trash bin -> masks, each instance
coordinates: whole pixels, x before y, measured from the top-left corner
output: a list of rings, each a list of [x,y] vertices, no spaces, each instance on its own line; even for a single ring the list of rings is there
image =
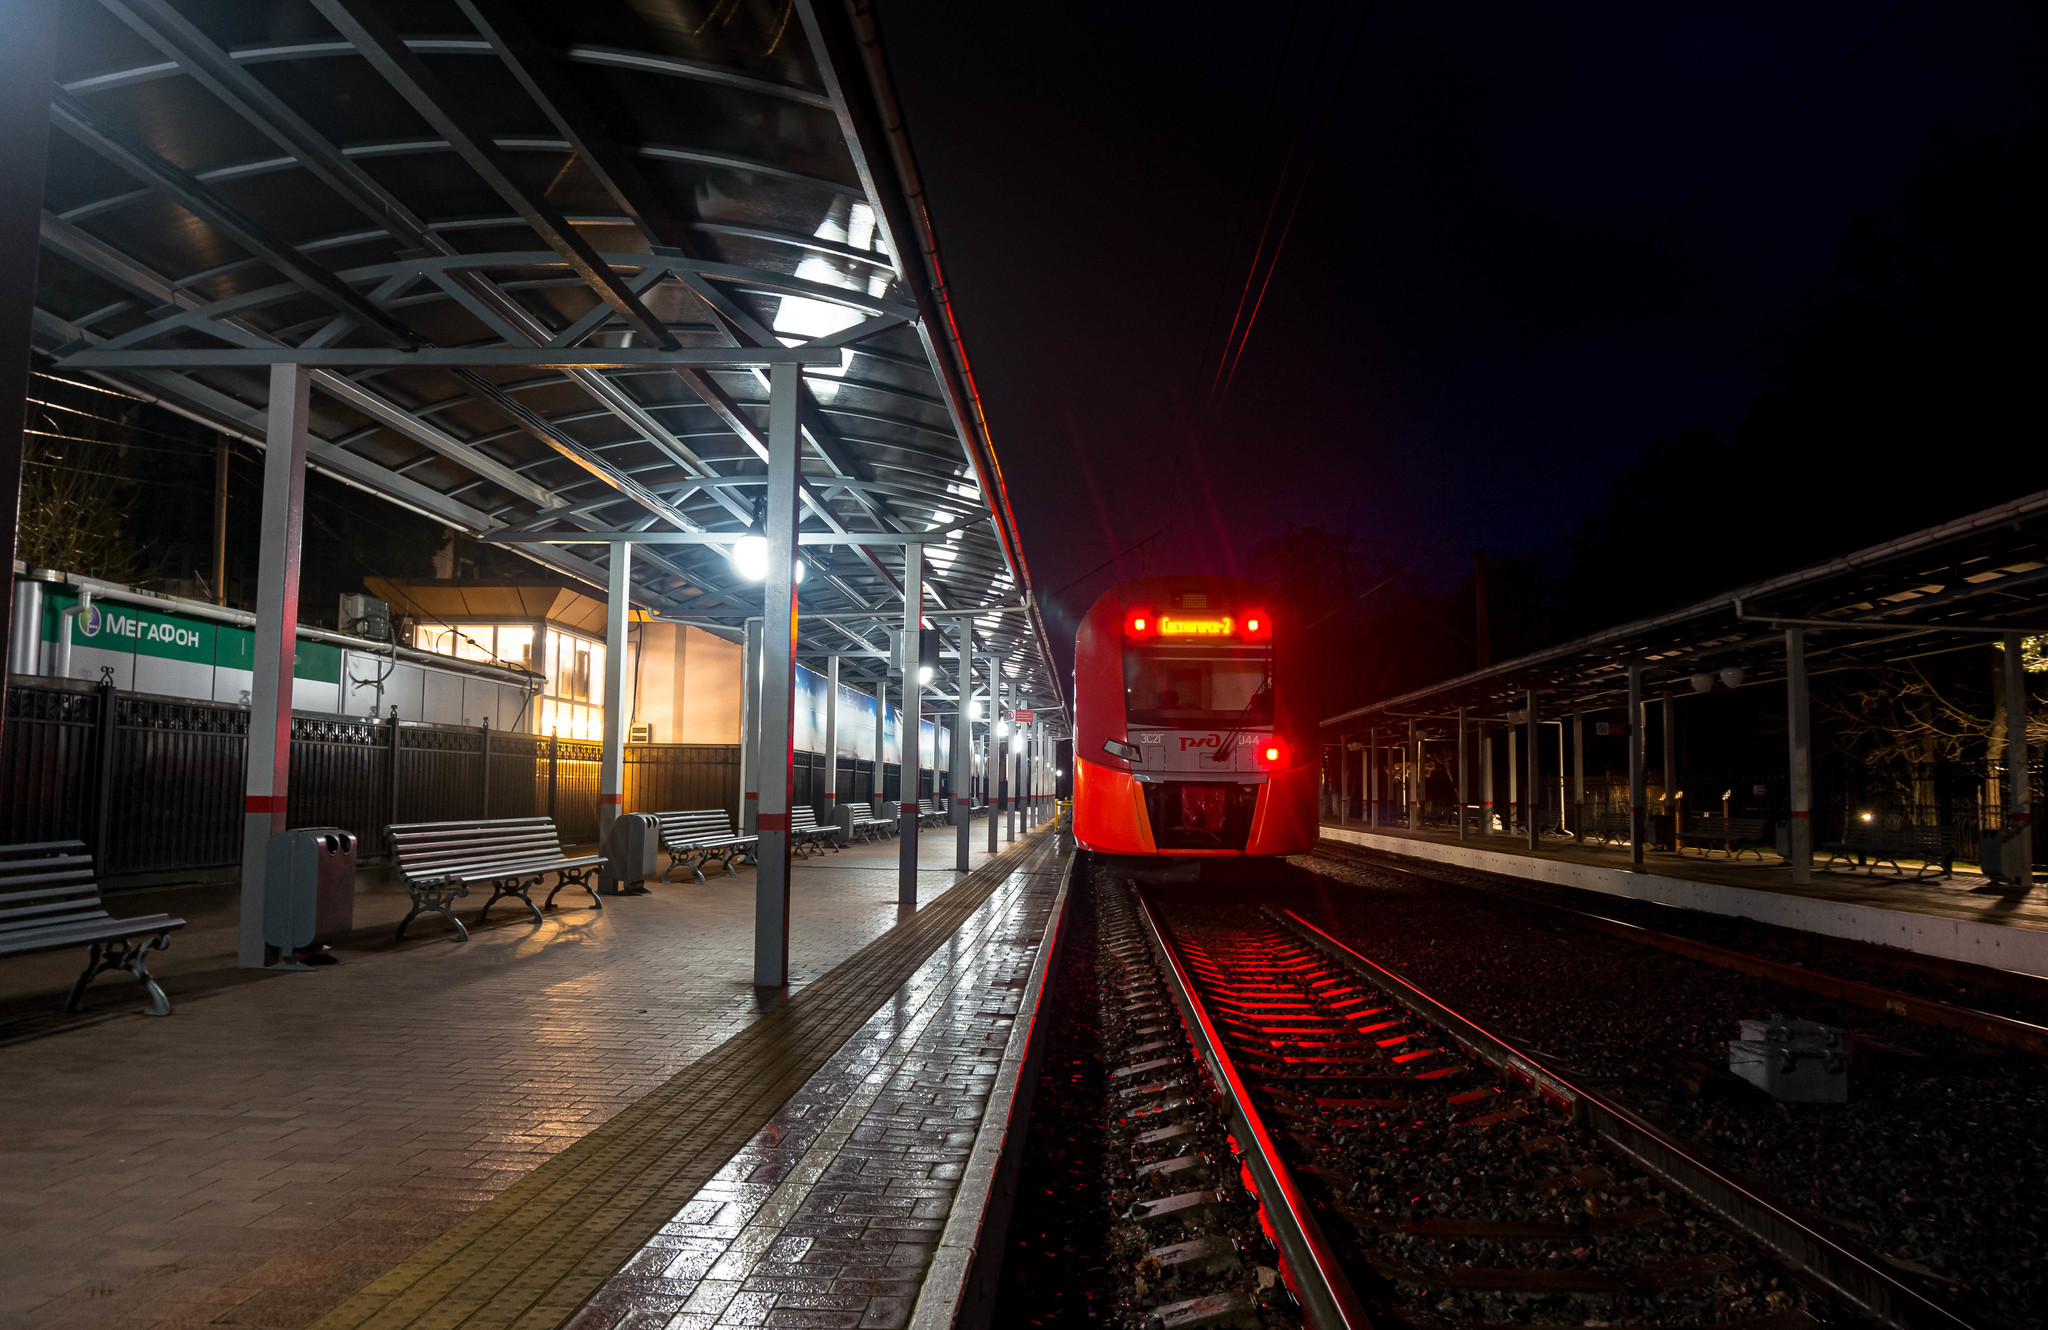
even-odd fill
[[[330,827],[292,829],[273,834],[268,844],[265,869],[264,942],[286,954],[312,947],[347,933],[352,928],[358,839],[348,831]]]
[[[614,820],[605,845],[606,862],[601,871],[601,886],[614,894],[645,894],[645,880],[658,871],[659,823],[655,815],[642,813],[622,813]]]

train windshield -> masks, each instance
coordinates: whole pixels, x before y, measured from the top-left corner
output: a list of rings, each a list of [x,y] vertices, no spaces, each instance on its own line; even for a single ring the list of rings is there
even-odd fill
[[[1124,658],[1127,722],[1132,725],[1177,728],[1265,727],[1272,725],[1271,651],[1264,646],[1230,646],[1214,643],[1177,644],[1153,643],[1144,645],[1126,644]]]

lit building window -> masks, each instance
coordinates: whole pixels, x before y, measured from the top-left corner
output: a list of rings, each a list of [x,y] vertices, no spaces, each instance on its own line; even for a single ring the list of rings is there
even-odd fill
[[[606,648],[600,643],[550,626],[524,622],[499,624],[467,623],[452,625],[416,624],[411,639],[415,649],[467,660],[522,669],[541,675],[544,682],[531,710],[534,732],[581,740],[601,740],[603,731],[602,685]]]

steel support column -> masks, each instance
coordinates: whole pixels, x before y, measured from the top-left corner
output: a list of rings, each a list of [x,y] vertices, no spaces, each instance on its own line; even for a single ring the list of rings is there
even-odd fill
[[[768,484],[763,525],[768,551],[762,615],[759,755],[754,982],[757,987],[778,988],[787,986],[794,744],[794,692],[797,640],[797,602],[796,563],[800,468],[798,443],[801,372],[795,365],[770,369]]]
[[[1416,831],[1420,829],[1422,783],[1421,778],[1421,742],[1418,723],[1411,718],[1408,725],[1408,741],[1405,759],[1408,769],[1408,778],[1406,784],[1407,804],[1407,825],[1409,830]]]
[[[1003,725],[1001,662],[991,658],[989,744],[985,780],[991,795],[988,817],[987,851],[992,855],[999,851],[999,836],[1007,799],[1007,784],[1003,767],[1005,743],[998,730]]]
[[[1369,812],[1368,826],[1376,830],[1380,824],[1380,780],[1377,768],[1377,726],[1368,731],[1367,741],[1362,756],[1362,766]]]
[[[915,907],[918,899],[917,867],[918,863],[921,683],[919,676],[923,595],[922,544],[904,545],[904,623],[899,646],[902,706],[900,725],[902,758],[899,788],[899,844],[898,903]]]
[[[761,692],[764,623],[757,619],[749,619],[744,626],[744,639],[741,720],[742,799],[740,816],[742,834],[755,834],[758,828],[759,797],[762,750],[760,739]]]
[[[876,706],[875,710],[874,757],[871,787],[871,813],[879,819],[885,799],[886,716],[888,688],[886,673],[876,681],[874,692]]]
[[[1582,843],[1584,839],[1585,767],[1583,712],[1575,709],[1571,714],[1572,773],[1573,836],[1575,840]]]
[[[1516,817],[1522,812],[1522,792],[1520,788],[1520,737],[1513,714],[1509,714],[1506,726],[1507,762],[1507,803],[1508,811],[1503,823],[1503,831],[1510,835],[1514,834]]]
[[[623,805],[623,742],[626,731],[625,660],[631,601],[630,572],[633,546],[622,542],[609,546],[605,673],[603,683],[604,710],[598,815],[599,845],[608,845],[610,833]],[[622,880],[618,885],[624,890],[642,884]]]
[[[1641,722],[1644,709],[1642,696],[1643,668],[1638,662],[1628,665],[1628,687],[1629,703],[1627,727],[1630,782],[1630,843],[1631,864],[1641,866],[1644,862],[1644,839],[1646,831],[1646,789],[1644,763],[1644,747]],[[1803,708],[1803,674],[1799,693]]]
[[[1027,795],[1025,828],[1027,832],[1037,825],[1040,818],[1040,800],[1042,796],[1043,732],[1042,723],[1034,718],[1029,731],[1026,783]]]
[[[1482,719],[1478,724],[1478,738],[1481,792],[1480,799],[1480,829],[1483,835],[1491,835],[1493,831],[1493,820],[1495,815],[1493,738],[1487,723]]]
[[[1460,841],[1468,839],[1467,827],[1468,819],[1467,750],[1468,743],[1467,722],[1467,708],[1462,706],[1458,708],[1457,754],[1456,763],[1457,836]]]
[[[2015,881],[2022,890],[2032,888],[2031,790],[2030,751],[2027,735],[2028,705],[2023,651],[2024,635],[2012,633],[2003,636],[2003,679],[2005,696],[2006,734],[2007,809],[2010,834],[2017,840]]]
[[[821,802],[831,815],[830,820],[836,821],[837,813],[836,789],[837,785],[838,704],[840,657],[836,653],[827,660],[824,747],[825,751],[824,792]]]
[[[238,964],[245,968],[264,966],[268,962],[264,940],[265,865],[271,835],[285,829],[290,762],[290,736],[304,504],[310,378],[303,366],[282,364],[271,366],[265,446],[253,668],[245,776],[245,804],[238,927]]]
[[[956,829],[956,870],[964,873],[970,869],[971,849],[971,829],[973,704],[972,697],[972,621],[963,619],[959,624],[958,639],[959,658],[957,676],[958,700],[951,758],[953,819]]]
[[[1526,829],[1526,845],[1532,851],[1539,848],[1540,829],[1539,824],[1539,772],[1540,733],[1535,690],[1526,691],[1526,719],[1528,738],[1526,785],[1527,792]]]
[[[1809,704],[1803,628],[1786,628],[1790,825],[1788,831],[1792,879],[1797,885],[1810,882],[1813,844],[1811,820],[1812,790],[1812,760]]]

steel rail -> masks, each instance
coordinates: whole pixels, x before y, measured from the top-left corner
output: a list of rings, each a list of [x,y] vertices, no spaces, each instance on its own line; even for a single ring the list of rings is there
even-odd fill
[[[1139,914],[1198,1053],[1223,1095],[1222,1114],[1246,1148],[1245,1161],[1257,1185],[1259,1203],[1268,1217],[1310,1324],[1318,1330],[1371,1330],[1371,1322],[1280,1153],[1163,926],[1141,890],[1133,890]]]
[[[1345,855],[1345,859],[1434,886],[1467,892],[1489,902],[1562,920],[1603,934],[1926,1025],[1952,1029],[1976,1039],[2048,1057],[2048,1026],[1848,979],[1668,933],[1561,904],[1500,894],[1477,886],[1372,859]]]
[[[1381,988],[1437,1026],[1475,1056],[1538,1089],[1651,1174],[1690,1196],[1772,1251],[1789,1266],[1812,1277],[1863,1314],[1898,1330],[1980,1330],[1977,1322],[1921,1293],[1857,1248],[1764,1194],[1758,1185],[1707,1159],[1698,1148],[1667,1134],[1629,1110],[1573,1082],[1565,1075],[1288,909],[1267,907],[1268,915],[1365,980]]]

